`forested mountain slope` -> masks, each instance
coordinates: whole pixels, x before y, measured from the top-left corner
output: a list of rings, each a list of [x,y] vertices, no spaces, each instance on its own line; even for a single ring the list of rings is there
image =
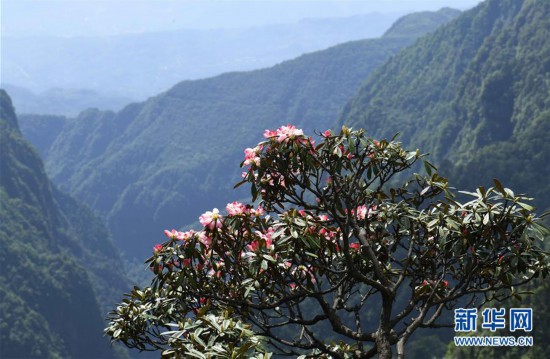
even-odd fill
[[[343,106],[374,68],[427,31],[425,23],[418,31],[408,30],[408,35],[353,42],[303,56],[268,69],[242,73],[230,73],[206,80],[182,82],[169,91],[142,103],[131,104],[118,113],[87,110],[61,127],[56,119],[53,129],[55,141],[47,128],[42,134],[32,130],[39,117],[25,118],[23,130],[46,155],[48,172],[60,187],[106,215],[118,245],[128,253],[143,257],[148,247],[156,243],[163,228],[171,228],[195,221],[200,213],[215,206],[223,207],[229,201],[249,194],[230,190],[240,178],[238,164],[242,161],[244,148],[254,145],[266,128],[273,128],[289,122],[309,130],[323,130],[331,126]],[[457,10],[443,9],[427,19],[433,28],[459,14]],[[421,18],[428,13],[408,15]],[[44,141],[52,142],[49,147]]]
[[[550,183],[547,179],[550,175],[550,94],[550,2],[543,0],[487,0],[475,8],[462,14],[459,18],[421,39],[413,46],[403,51],[378,69],[363,86],[356,97],[347,106],[339,122],[356,127],[364,127],[377,136],[390,136],[399,131],[401,139],[410,146],[415,146],[432,153],[434,162],[441,164],[445,172],[462,188],[491,183],[493,177],[499,177],[504,184],[536,197],[538,205],[543,209],[550,206]]]
[[[44,170],[42,162],[36,152],[22,137],[10,99],[4,91],[0,89],[0,218],[0,261],[2,269],[0,273],[0,358],[29,358],[33,357],[52,358],[107,358],[119,356],[110,347],[102,332],[107,308],[117,300],[119,293],[128,287],[118,255],[102,222],[89,210],[52,186]]]
[[[432,154],[432,161],[440,165],[443,174],[449,177],[453,186],[470,190],[482,184],[492,186],[492,178],[499,178],[505,185],[534,197],[540,214],[550,207],[550,43],[550,2],[543,0],[486,0],[475,8],[417,41],[414,45],[402,51],[374,72],[353,99],[348,103],[339,120],[339,125],[366,128],[372,136],[389,137],[400,131],[400,139],[410,147],[417,147]],[[459,348],[451,341],[446,358],[537,358],[548,357],[550,350],[548,338],[548,300],[550,291],[546,279],[542,279],[528,289],[536,293],[522,303],[515,301],[495,304],[495,307],[507,307],[524,306],[533,308],[537,322],[532,333],[535,343],[534,348]],[[426,355],[434,355],[438,340],[434,336],[421,338],[413,347]],[[509,336],[510,332],[504,330],[495,334]],[[442,335],[443,330],[433,334]]]

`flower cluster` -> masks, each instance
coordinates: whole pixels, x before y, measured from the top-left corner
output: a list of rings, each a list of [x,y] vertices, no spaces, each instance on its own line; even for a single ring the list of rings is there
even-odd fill
[[[424,279],[420,284],[415,287],[415,295],[419,297],[426,297],[432,295],[441,296],[449,286],[449,282],[446,280],[430,280]]]
[[[165,236],[170,239],[175,240],[187,241],[191,239],[194,236],[195,232],[194,230],[183,232],[172,229],[171,231],[167,230],[164,231]]]
[[[377,205],[373,205],[369,207],[365,205],[360,205],[355,209],[350,210],[352,216],[354,216],[359,220],[370,219],[373,215],[377,213]],[[347,213],[347,209],[345,209],[346,214]]]
[[[434,286],[435,282],[432,280],[423,280],[421,284],[422,287],[430,287]],[[441,280],[438,285],[438,287],[440,287],[447,288],[449,284],[447,280]]]
[[[304,135],[303,130],[299,129],[292,125],[281,126],[281,127],[275,131],[267,129],[264,132],[264,137],[270,139],[275,139],[278,143],[283,143],[296,140],[302,140]]]
[[[262,248],[266,248],[270,250],[274,249],[272,237],[274,232],[274,227],[269,227],[266,232],[259,231],[255,231],[255,236],[258,238],[246,246],[251,252],[255,252]]]
[[[153,246],[153,254],[147,261],[155,276],[151,287],[143,291],[136,288],[113,315],[108,334],[117,340],[125,340],[139,348],[156,347],[170,348],[188,333],[185,325],[199,322],[207,315],[219,315],[227,310],[228,318],[253,322],[265,333],[285,321],[321,334],[315,341],[322,344],[325,324],[315,327],[309,317],[299,314],[308,307],[328,317],[341,314],[323,303],[339,303],[340,308],[354,308],[358,316],[368,314],[371,304],[369,297],[382,292],[390,293],[387,298],[406,298],[402,301],[383,300],[387,313],[411,313],[402,318],[387,319],[388,334],[406,323],[412,314],[433,313],[435,321],[441,307],[451,308],[463,293],[483,292],[487,300],[506,299],[518,283],[549,273],[548,254],[536,247],[535,240],[542,240],[546,231],[523,198],[496,182],[496,188],[480,188],[474,193],[466,193],[476,199],[464,204],[458,203],[443,178],[431,171],[434,167],[424,161],[418,151],[405,151],[398,142],[383,140],[379,142],[365,136],[364,131],[353,131],[344,126],[338,135],[328,130],[319,134],[323,141],[317,145],[296,126],[288,125],[264,133],[265,140],[255,147],[245,149],[243,165],[249,168],[240,184],[250,183],[253,204],[228,202],[224,215],[216,208],[199,216],[202,229],[195,231],[164,230],[168,242]],[[393,175],[415,167],[418,160],[423,161],[428,176],[418,174],[398,187],[389,180]],[[362,348],[356,339],[364,333],[359,324],[349,341]],[[300,341],[291,331],[287,340],[305,346],[312,341]],[[224,347],[233,343],[224,327],[222,340]],[[182,350],[174,356],[187,357],[188,352]],[[180,330],[163,332],[168,325]],[[140,342],[147,335],[154,336],[153,340]],[[326,345],[320,344],[321,351],[329,353]],[[310,352],[308,356],[317,357],[318,352]]]
[[[264,211],[263,207],[259,206],[255,209],[249,205],[245,205],[237,201],[227,204],[226,208],[228,215],[233,216],[240,216],[247,215],[260,216],[264,215],[265,211]]]
[[[254,164],[255,166],[259,166],[260,164],[260,158],[259,156],[263,148],[263,145],[259,145],[253,148],[246,148],[244,152],[245,154],[245,159],[243,163],[246,166]]]
[[[377,206],[375,205],[368,207],[366,205],[362,205],[357,207],[357,215],[358,219],[363,220],[366,218],[371,218],[373,214],[375,214],[377,210]]]
[[[223,217],[219,214],[219,210],[215,207],[212,211],[208,211],[202,214],[199,218],[200,223],[206,228],[212,230],[215,228],[220,228],[222,227]]]

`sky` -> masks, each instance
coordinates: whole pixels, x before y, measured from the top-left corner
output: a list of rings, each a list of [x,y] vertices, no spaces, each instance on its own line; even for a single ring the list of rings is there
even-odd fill
[[[447,6],[463,10],[475,6],[480,0],[294,0],[166,0],[1,0],[0,4],[1,29],[2,35],[21,36],[51,35],[64,37],[85,36],[100,36],[133,33],[154,32],[187,28],[201,29],[250,27],[271,24],[292,23],[304,18],[344,17],[373,12],[400,13],[424,10],[435,10]]]

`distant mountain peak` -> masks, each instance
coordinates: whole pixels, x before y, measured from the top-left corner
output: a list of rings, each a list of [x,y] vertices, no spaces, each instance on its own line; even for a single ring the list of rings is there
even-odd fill
[[[445,7],[435,12],[429,11],[417,12],[406,15],[400,18],[384,33],[383,37],[409,37],[413,35],[420,36],[425,34],[433,30],[439,25],[441,25],[459,16],[462,12],[459,10],[447,7]]]

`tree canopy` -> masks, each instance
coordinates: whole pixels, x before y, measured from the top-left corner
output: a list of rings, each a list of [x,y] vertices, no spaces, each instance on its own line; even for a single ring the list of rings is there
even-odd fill
[[[251,356],[268,357],[272,353],[309,357],[346,358],[391,357],[394,350],[403,358],[406,341],[417,329],[453,326],[444,313],[458,306],[479,307],[494,300],[501,300],[518,295],[517,287],[549,272],[549,256],[537,244],[548,232],[525,196],[516,194],[496,180],[492,188],[459,193],[472,198],[460,203],[458,194],[419,150],[407,151],[396,140],[376,140],[368,137],[363,130],[354,131],[345,127],[337,134],[326,130],[317,142],[292,125],[264,132],[265,141],[245,150],[243,181],[236,185],[250,184],[252,204],[228,203],[225,214],[216,209],[203,213],[199,218],[202,228],[196,231],[165,230],[167,241],[154,247],[152,257],[146,260],[155,276],[149,288],[135,288],[111,314],[107,334],[114,340],[142,350],[162,350],[165,356],[238,358]],[[413,173],[401,184],[395,175],[419,169],[422,163],[425,174]]]

